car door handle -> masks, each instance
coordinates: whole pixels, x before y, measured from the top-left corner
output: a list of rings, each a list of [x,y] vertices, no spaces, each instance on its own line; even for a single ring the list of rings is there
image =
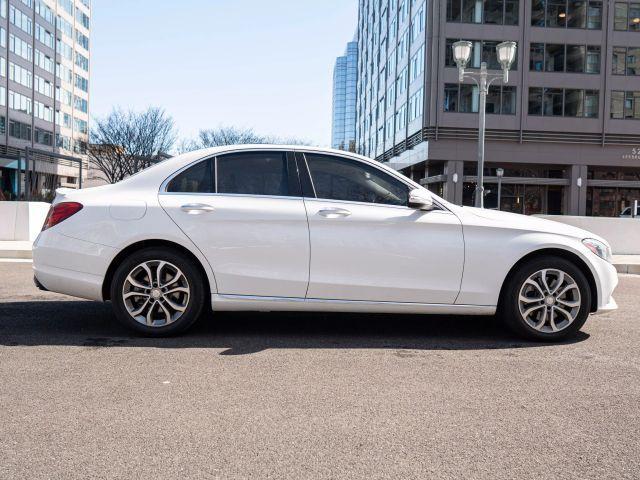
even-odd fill
[[[349,210],[338,208],[331,208],[327,209],[318,210],[318,214],[322,216],[327,218],[331,218],[346,217],[351,215],[351,212]]]
[[[215,211],[214,207],[210,205],[197,203],[187,204],[180,206],[181,210],[189,214],[200,214]]]

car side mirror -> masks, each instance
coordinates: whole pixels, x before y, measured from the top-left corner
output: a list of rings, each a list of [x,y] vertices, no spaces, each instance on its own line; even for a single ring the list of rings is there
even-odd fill
[[[434,205],[433,200],[431,196],[428,192],[423,189],[415,189],[410,191],[408,205],[409,207],[425,211],[430,211],[434,209]]]

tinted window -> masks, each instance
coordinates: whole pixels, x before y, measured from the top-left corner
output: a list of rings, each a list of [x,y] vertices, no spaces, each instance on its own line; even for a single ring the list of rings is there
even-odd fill
[[[339,158],[313,154],[306,155],[317,198],[395,205],[408,205],[408,188],[405,184],[391,176],[375,168],[362,163]]]
[[[209,159],[200,162],[184,171],[172,179],[167,186],[167,192],[211,193],[214,192],[213,165],[213,161]]]
[[[284,152],[249,152],[247,153],[225,155],[217,158],[217,193],[224,193],[259,195],[290,196],[287,163]]]

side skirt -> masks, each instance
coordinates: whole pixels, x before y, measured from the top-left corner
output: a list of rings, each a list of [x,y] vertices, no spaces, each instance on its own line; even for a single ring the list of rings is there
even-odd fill
[[[496,311],[496,306],[435,304],[386,302],[314,299],[233,295],[212,294],[212,306],[215,311],[310,311],[337,312],[390,313],[425,314],[481,315],[493,315]]]

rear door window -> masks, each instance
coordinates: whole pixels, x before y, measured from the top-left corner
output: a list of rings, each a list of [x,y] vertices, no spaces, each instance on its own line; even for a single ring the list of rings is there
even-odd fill
[[[186,169],[171,180],[167,186],[166,191],[170,193],[213,193],[215,189],[213,162],[212,158],[200,162]]]
[[[223,194],[237,194],[275,196],[295,196],[297,192],[292,192],[289,168],[289,163],[284,152],[244,152],[235,154],[229,154],[217,157],[217,192]],[[297,182],[297,171],[295,177]]]

